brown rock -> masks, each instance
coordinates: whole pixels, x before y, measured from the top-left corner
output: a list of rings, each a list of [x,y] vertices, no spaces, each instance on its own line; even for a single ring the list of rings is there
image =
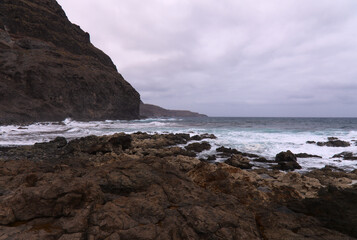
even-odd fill
[[[336,147],[346,147],[350,146],[350,143],[349,142],[340,140],[334,137],[329,137],[327,142],[316,142],[317,146],[321,146]]]
[[[243,169],[251,169],[252,167],[251,163],[250,165],[250,160],[248,158],[244,157],[243,156],[238,154],[234,154],[235,155],[231,155],[233,156],[224,162],[228,164],[230,164],[229,165]]]
[[[199,142],[188,144],[190,145],[185,146],[185,149],[191,151],[198,152],[202,152],[202,151],[211,149],[211,145],[208,142],[204,141],[200,143]]]
[[[296,157],[301,158],[323,158],[320,156],[311,154],[303,153],[297,153],[299,154],[294,154]]]
[[[190,138],[192,140],[200,141],[204,139],[216,139],[217,137],[213,134],[202,134],[200,135],[195,135]]]
[[[275,167],[278,169],[285,170],[290,170],[301,169],[301,167],[297,162],[296,156],[289,150],[286,152],[281,152],[278,154],[277,154],[275,159],[278,163],[279,164]]]
[[[341,152],[343,153],[336,154],[332,157],[335,158],[343,158],[345,160],[357,160],[357,156],[356,156],[351,152]]]
[[[130,148],[123,150],[121,145],[116,147],[109,141],[119,135],[78,139],[59,148],[50,143],[10,150],[7,161],[0,161],[0,227],[1,237],[5,239],[158,239],[240,239],[353,239],[355,210],[354,191],[351,185],[351,179],[357,178],[356,172],[346,173],[324,169],[306,176],[293,172],[286,173],[276,170],[259,169],[246,171],[223,163],[210,164],[200,161],[196,158],[178,154],[178,148],[166,145],[173,142],[170,135],[150,135],[137,133],[131,135],[132,140]],[[321,195],[321,191],[333,178],[338,187],[332,193]],[[337,211],[330,215],[329,208],[340,203],[339,211],[343,213],[340,217],[335,215]],[[94,143],[109,152],[93,152],[85,150],[92,147]],[[62,150],[64,155],[56,155],[56,161],[45,156]],[[320,208],[309,210],[314,204],[322,202]],[[35,156],[29,160],[22,152]],[[71,153],[64,150],[70,146],[74,146]],[[336,216],[333,225],[328,216]],[[344,215],[350,223],[344,222]],[[17,156],[23,160],[13,160]],[[151,146],[162,146],[155,149]]]

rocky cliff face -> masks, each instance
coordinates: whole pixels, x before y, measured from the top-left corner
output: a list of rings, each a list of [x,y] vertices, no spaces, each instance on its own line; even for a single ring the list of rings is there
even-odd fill
[[[170,110],[154,105],[150,104],[146,104],[141,102],[140,107],[140,116],[143,117],[207,117],[207,115],[201,114],[198,113],[185,110]]]
[[[138,93],[117,71],[115,66],[109,57],[91,44],[89,34],[81,30],[79,26],[72,24],[67,18],[60,5],[54,0],[0,0],[0,123],[59,120],[69,117],[80,120],[121,119],[131,119],[139,117],[139,111],[140,97]]]

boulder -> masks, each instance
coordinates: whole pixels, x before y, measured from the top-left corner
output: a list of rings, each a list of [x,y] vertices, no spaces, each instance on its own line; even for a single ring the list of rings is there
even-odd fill
[[[230,165],[236,167],[243,169],[251,169],[253,165],[250,164],[250,160],[247,158],[239,154],[235,154],[227,160],[226,159],[225,163]]]
[[[211,145],[208,142],[204,141],[202,142],[198,142],[192,143],[186,146],[185,147],[186,150],[191,151],[198,152],[202,152],[202,151],[211,149]]]
[[[296,162],[297,160],[295,155],[289,150],[285,152],[281,152],[276,155],[275,160],[278,162]]]
[[[301,169],[301,167],[297,162],[296,156],[289,150],[285,152],[281,152],[275,156],[275,161],[279,163],[278,164],[276,167],[277,169],[284,170],[290,170]]]

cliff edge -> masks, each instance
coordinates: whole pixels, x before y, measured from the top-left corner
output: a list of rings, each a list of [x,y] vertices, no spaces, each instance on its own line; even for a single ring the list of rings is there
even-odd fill
[[[89,34],[85,32],[78,26],[70,22],[59,4],[54,0],[1,0],[0,5],[0,124],[39,121],[57,121],[69,117],[79,120],[130,119],[139,118],[140,95],[117,71],[115,66],[109,57],[91,44]]]

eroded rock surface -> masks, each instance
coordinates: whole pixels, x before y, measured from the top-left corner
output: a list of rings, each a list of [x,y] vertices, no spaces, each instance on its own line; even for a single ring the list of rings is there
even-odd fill
[[[224,163],[210,164],[188,155],[188,151],[175,145],[190,142],[190,137],[182,134],[151,135],[139,132],[131,135],[121,134],[99,137],[91,136],[67,142],[63,137],[50,142],[11,149],[0,154],[0,239],[7,239],[307,239],[352,239],[356,236],[354,227],[355,219],[355,200],[356,189],[352,184],[357,177],[357,172],[346,173],[323,169],[305,176],[295,172],[286,173],[276,170],[258,169],[247,171]],[[329,202],[330,197],[340,199],[339,195],[350,203],[339,206],[346,213],[343,218],[336,217],[333,224],[327,219],[339,213],[327,211],[328,207],[343,202]],[[321,213],[312,207],[320,203]],[[321,193],[328,191],[328,196]]]

